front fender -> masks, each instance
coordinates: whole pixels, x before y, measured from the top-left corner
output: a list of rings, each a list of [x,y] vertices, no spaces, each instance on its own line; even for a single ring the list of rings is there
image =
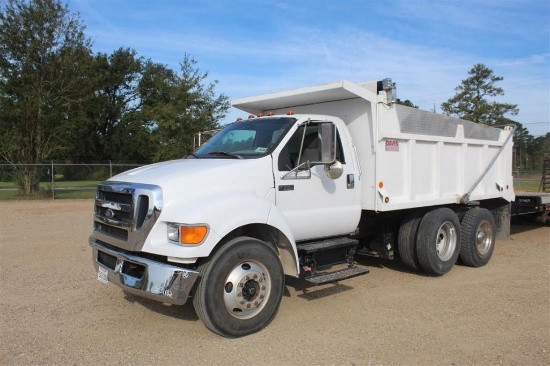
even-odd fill
[[[299,266],[295,240],[288,223],[281,211],[273,204],[275,190],[271,189],[264,199],[250,194],[238,194],[209,205],[210,212],[224,212],[224,214],[215,221],[212,221],[212,228],[219,238],[223,238],[237,229],[254,224],[263,224],[274,230],[281,260],[285,273],[294,276],[298,276],[299,272]],[[219,240],[211,243],[211,250],[218,244]],[[229,214],[233,212],[236,214]]]
[[[193,259],[201,257],[208,257],[212,251],[222,238],[236,229],[251,224],[260,224],[269,225],[279,230],[287,238],[279,238],[283,262],[288,262],[291,258],[297,269],[297,255],[294,238],[282,213],[273,205],[274,199],[274,192],[272,188],[264,199],[248,191],[214,192],[206,196],[202,195],[189,199],[171,202],[164,207],[162,213],[146,241],[142,250],[153,253],[178,258]],[[206,238],[200,245],[181,245],[167,240],[167,222],[173,222],[185,224],[207,224],[210,229]]]
[[[278,229],[283,236],[279,239],[278,245],[285,273],[291,275],[298,276],[300,272],[299,263],[295,240],[294,236],[286,219],[280,210],[276,206],[272,205],[269,214],[267,224]],[[296,270],[295,274],[290,272],[291,267]]]

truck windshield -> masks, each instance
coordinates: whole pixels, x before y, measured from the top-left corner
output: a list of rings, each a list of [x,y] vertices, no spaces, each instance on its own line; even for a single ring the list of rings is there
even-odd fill
[[[295,122],[297,120],[292,117],[278,117],[270,118],[264,117],[233,123],[229,125],[217,133],[204,144],[196,150],[192,156],[196,158],[255,158],[266,155],[271,153]]]

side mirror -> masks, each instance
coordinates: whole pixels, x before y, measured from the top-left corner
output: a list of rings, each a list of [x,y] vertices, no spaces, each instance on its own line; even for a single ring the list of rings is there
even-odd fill
[[[329,163],[325,164],[324,171],[328,178],[333,179],[338,179],[343,173],[343,166],[341,162],[337,160],[332,163]]]

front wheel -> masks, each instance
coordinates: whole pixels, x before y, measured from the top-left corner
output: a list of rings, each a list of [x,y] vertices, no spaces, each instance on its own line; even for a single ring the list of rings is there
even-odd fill
[[[266,327],[274,318],[281,302],[284,288],[284,275],[281,263],[277,254],[271,246],[259,240],[248,237],[240,237],[230,241],[214,254],[209,261],[200,266],[201,277],[194,296],[193,303],[198,316],[209,329],[223,336],[232,338],[243,336],[257,332]]]

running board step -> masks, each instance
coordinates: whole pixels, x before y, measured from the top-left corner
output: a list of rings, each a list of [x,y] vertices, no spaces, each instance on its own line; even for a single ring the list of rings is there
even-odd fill
[[[349,247],[358,245],[358,240],[345,237],[341,238],[329,239],[319,241],[297,244],[297,250],[302,250],[308,253],[313,253],[332,249]]]
[[[342,280],[362,275],[369,273],[369,269],[358,267],[359,266],[354,266],[346,269],[334,272],[323,274],[310,276],[305,278],[306,281],[319,285]]]

